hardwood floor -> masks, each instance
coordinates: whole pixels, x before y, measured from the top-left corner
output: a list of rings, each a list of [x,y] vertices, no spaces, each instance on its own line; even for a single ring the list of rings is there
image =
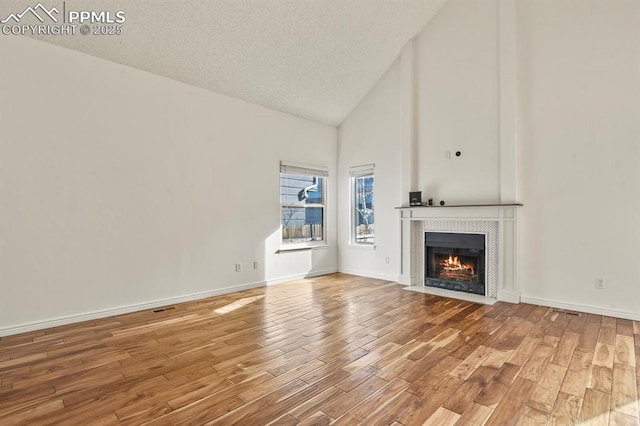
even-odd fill
[[[403,425],[425,424],[434,425],[535,425],[542,424],[639,425],[638,396],[640,389],[640,322],[586,314],[576,316],[533,305],[500,303],[488,306],[407,291],[395,283],[337,274],[181,304],[161,312],[145,311],[0,339],[0,424],[200,424]]]

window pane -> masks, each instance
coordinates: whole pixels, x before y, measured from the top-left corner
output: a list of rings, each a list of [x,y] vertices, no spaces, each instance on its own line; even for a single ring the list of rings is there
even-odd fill
[[[319,177],[303,175],[297,175],[285,173],[280,173],[280,202],[283,204],[323,204],[323,178]]]
[[[324,209],[321,207],[296,207],[282,206],[282,238],[283,242],[294,242],[317,241],[323,240],[323,217]]]
[[[300,175],[288,173],[280,173],[280,191],[281,211],[282,239],[283,243],[291,243],[323,240],[324,198],[324,178],[316,176]]]
[[[374,186],[374,175],[362,176],[354,177],[354,204],[353,208],[354,238],[354,243],[365,243],[374,244],[374,206],[373,202]]]

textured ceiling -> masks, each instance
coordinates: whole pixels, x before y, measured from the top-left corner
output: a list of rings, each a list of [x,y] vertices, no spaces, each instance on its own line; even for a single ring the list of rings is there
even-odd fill
[[[169,0],[137,1],[126,0],[69,0],[65,2],[41,0],[44,6],[69,10],[125,10],[124,34],[117,36],[76,35],[70,36],[37,36],[49,42],[234,97],[330,125],[339,125],[394,61],[407,41],[419,33],[446,0],[187,0],[183,1]],[[27,6],[36,6],[37,0],[2,0],[0,7],[0,20],[12,12],[20,12]]]

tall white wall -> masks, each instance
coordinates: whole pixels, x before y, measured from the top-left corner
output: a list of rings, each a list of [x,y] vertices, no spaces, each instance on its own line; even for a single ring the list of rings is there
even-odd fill
[[[633,0],[606,1],[602,0],[522,0],[518,5],[519,57],[520,107],[521,135],[519,149],[519,165],[522,208],[521,259],[522,295],[530,301],[549,301],[640,315],[640,151],[640,2]],[[596,277],[606,278],[606,290],[596,290],[594,283]]]
[[[406,163],[415,163],[417,179],[412,188],[423,192],[423,200],[433,197],[436,202],[442,199],[449,203],[462,202],[496,202],[499,196],[498,94],[497,87],[497,8],[495,0],[449,0],[414,41],[405,66],[412,69],[403,73],[400,59],[394,64],[365,98],[339,127],[339,266],[341,271],[380,278],[397,280],[400,268],[400,240],[399,215],[395,207],[408,203],[408,194],[403,189]],[[349,208],[343,202],[349,198],[348,166],[375,163],[375,197],[376,247],[374,251],[349,245]],[[404,163],[401,157],[403,143],[414,144],[416,159]],[[445,159],[445,151],[452,151],[452,159]],[[458,149],[464,154],[458,158],[454,154]],[[414,141],[404,141],[408,133]],[[407,102],[413,110],[406,111]],[[387,256],[391,263],[384,263]]]
[[[336,177],[337,137],[335,129],[42,42],[20,37],[1,37],[0,42],[0,288],[0,332],[5,334],[44,325],[88,317],[100,312],[157,304],[164,299],[187,298],[307,275],[337,270],[336,225],[336,178],[328,180],[328,248],[276,254],[279,244],[279,160],[328,166],[332,177]],[[235,272],[234,263],[242,263],[242,272]]]
[[[414,189],[423,191],[423,199],[433,198],[437,202],[443,200],[448,204],[476,202],[495,202],[499,200],[499,184],[498,69],[497,0],[449,0],[416,39],[417,152],[418,178]],[[462,152],[460,157],[455,156],[456,151]],[[451,158],[444,158],[447,151]]]
[[[338,217],[339,267],[342,272],[393,280],[397,279],[400,262],[398,243],[399,239],[398,214],[393,208],[402,204],[402,195],[399,190],[401,183],[401,151],[399,134],[401,133],[401,100],[400,89],[401,79],[400,64],[397,60],[359,105],[340,126],[338,131],[339,147],[338,174],[339,178],[338,187],[339,208]],[[375,163],[374,198],[375,238],[375,249],[369,246],[350,245],[350,186],[349,167]],[[385,263],[388,256],[390,263]]]
[[[339,168],[341,181],[346,181],[347,165],[372,161],[372,155],[389,155],[389,161],[397,161],[393,150],[407,132],[404,122],[412,123],[416,132],[414,153],[417,179],[413,188],[423,191],[423,199],[445,200],[448,204],[516,200],[524,204],[520,211],[519,291],[525,301],[640,319],[640,152],[640,2],[633,0],[517,0],[449,0],[413,42],[414,77],[412,82],[416,119],[398,119],[404,100],[400,98],[407,81],[396,64],[339,128]],[[377,231],[383,226],[396,232],[388,241],[379,240],[375,253],[357,253],[340,240],[340,269],[372,276],[391,274],[381,263],[381,258],[398,247],[399,235],[394,221],[380,223],[377,218],[408,199],[400,181],[403,170],[386,173],[376,171],[376,186],[388,181],[398,194],[376,198]],[[340,238],[347,238],[348,215],[340,210]],[[595,290],[595,278],[606,278],[606,290]],[[513,129],[518,138],[517,144],[504,138]],[[457,149],[463,153],[460,158],[452,157]],[[445,151],[451,151],[452,159],[445,159]],[[511,42],[516,36],[517,43],[511,51]]]

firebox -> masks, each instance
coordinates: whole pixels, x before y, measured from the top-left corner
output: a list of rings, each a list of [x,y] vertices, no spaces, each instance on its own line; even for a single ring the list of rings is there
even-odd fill
[[[485,295],[485,234],[452,233],[438,232],[425,232],[425,286],[433,287],[476,294]]]

